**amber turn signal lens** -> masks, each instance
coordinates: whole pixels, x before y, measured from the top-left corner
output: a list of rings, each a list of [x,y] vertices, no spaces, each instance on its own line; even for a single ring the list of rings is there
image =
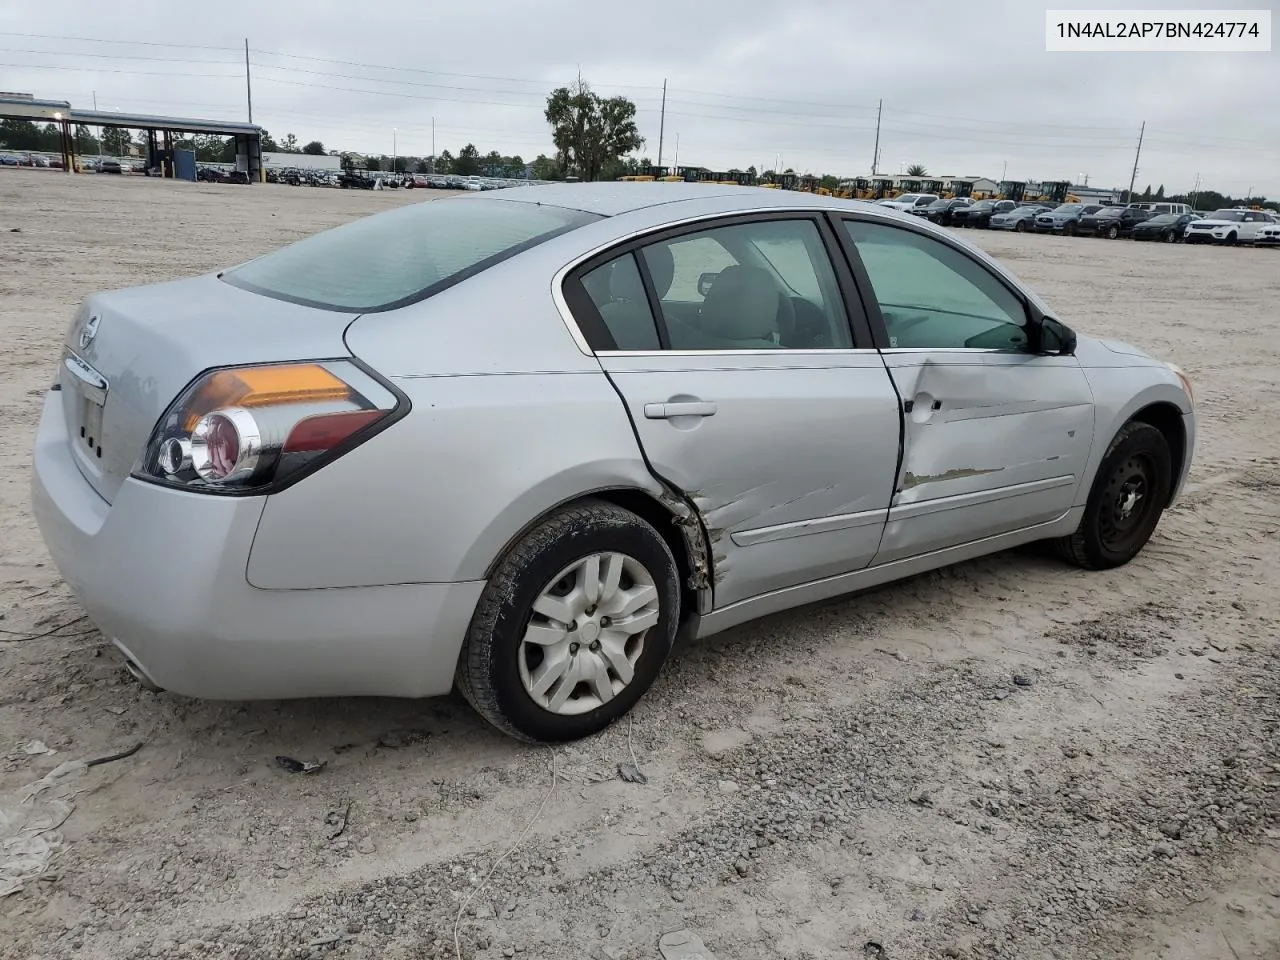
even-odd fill
[[[184,429],[189,433],[204,414],[225,407],[253,408],[292,403],[343,400],[351,399],[351,388],[319,364],[291,364],[259,367],[227,369],[215,372],[202,387],[187,412]]]

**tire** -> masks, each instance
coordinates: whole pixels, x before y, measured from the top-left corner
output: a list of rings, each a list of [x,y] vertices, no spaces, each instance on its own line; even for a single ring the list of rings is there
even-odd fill
[[[1025,221],[1020,220],[1015,223],[1015,232],[1024,232],[1028,229]]]
[[[1075,236],[1077,231],[1075,225],[1071,223],[1067,223],[1063,229],[1064,236]]]
[[[1166,231],[1162,236],[1163,241],[1168,243],[1172,243],[1176,241],[1176,237],[1173,231]]]
[[[1117,226],[1113,225],[1107,230],[1107,235],[1108,239],[1114,239],[1118,238],[1119,234],[1119,230]]]
[[[1073,534],[1053,541],[1053,546],[1062,558],[1084,569],[1101,570],[1122,566],[1132,560],[1148,542],[1158,523],[1169,498],[1173,481],[1171,457],[1167,443],[1159,430],[1148,424],[1132,421],[1119,431],[1102,460],[1095,478],[1080,525]],[[1130,514],[1122,514],[1123,504],[1134,493],[1139,499],[1129,503]]]
[[[577,740],[597,732],[627,713],[653,683],[671,649],[679,619],[680,596],[677,567],[668,544],[651,525],[631,512],[600,500],[586,500],[556,512],[527,533],[499,563],[482,594],[470,624],[456,670],[456,685],[475,710],[499,730],[523,741],[549,743]],[[594,615],[595,606],[578,611],[578,603],[586,604],[583,586],[592,579],[598,584],[610,568],[610,557],[622,558],[614,582],[613,605],[652,596],[627,619],[655,622],[633,634],[610,627],[608,616]],[[553,649],[564,668],[556,671],[546,690],[536,691],[540,668],[549,663]],[[564,619],[554,620],[533,608],[539,601],[564,611]],[[625,682],[617,664],[619,655],[629,663],[632,677]],[[532,629],[540,639],[526,643],[526,633]],[[573,620],[567,630],[563,622],[572,614],[584,621]],[[585,566],[596,556],[598,567]],[[562,635],[554,643],[544,638]]]
[[[1238,236],[1234,231],[1227,236],[1226,240],[1226,244],[1230,246],[1236,246],[1238,243]]]

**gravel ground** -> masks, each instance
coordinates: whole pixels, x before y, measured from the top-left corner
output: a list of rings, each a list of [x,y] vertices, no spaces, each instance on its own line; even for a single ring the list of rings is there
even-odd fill
[[[986,558],[815,608],[774,617],[681,650],[631,718],[594,739],[555,750],[518,745],[486,727],[459,700],[208,703],[148,693],[126,678],[114,650],[91,628],[51,566],[28,512],[29,453],[42,397],[73,305],[92,290],[166,279],[237,261],[347,219],[433,194],[192,185],[9,169],[0,172],[0,632],[0,806],[65,760],[98,758],[143,743],[137,754],[66,777],[73,806],[52,871],[0,901],[0,956],[20,958],[420,958],[456,956],[480,958],[656,958],[661,934],[688,927],[722,958],[1138,958],[1142,960],[1273,960],[1280,955],[1280,439],[1279,253],[968,232],[1043,292],[1079,330],[1131,340],[1185,366],[1197,385],[1202,434],[1189,488],[1145,552],[1126,569],[1086,575],[1028,549]],[[310,777],[281,770],[276,755],[328,762]],[[635,762],[648,782],[623,782],[617,768]]]

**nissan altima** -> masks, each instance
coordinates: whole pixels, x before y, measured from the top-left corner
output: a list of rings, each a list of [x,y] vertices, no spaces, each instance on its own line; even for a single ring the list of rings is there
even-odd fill
[[[1029,542],[1048,540],[1064,559],[1087,569],[1117,568],[1138,555],[1185,480],[1196,439],[1191,385],[1181,370],[1125,343],[1079,335],[999,262],[928,222],[869,203],[754,188],[618,183],[530,187],[409,205],[348,224],[211,275],[90,296],[71,320],[37,435],[33,474],[34,513],[52,556],[86,611],[143,685],[194,697],[239,699],[364,695],[423,697],[459,690],[497,728],[529,741],[562,741],[592,734],[629,710],[654,681],[678,636],[706,636],[758,617]]]

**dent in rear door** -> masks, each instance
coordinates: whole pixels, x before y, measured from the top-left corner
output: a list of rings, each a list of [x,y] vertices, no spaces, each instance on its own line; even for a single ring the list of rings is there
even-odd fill
[[[600,356],[601,362],[628,408],[646,456],[657,474],[686,493],[694,502],[712,538],[716,607],[787,586],[858,569],[870,563],[879,545],[897,463],[899,430],[896,397],[882,361],[874,352],[851,352],[838,356],[762,353],[756,356]],[[654,418],[655,406],[681,403],[714,404],[713,415]]]

